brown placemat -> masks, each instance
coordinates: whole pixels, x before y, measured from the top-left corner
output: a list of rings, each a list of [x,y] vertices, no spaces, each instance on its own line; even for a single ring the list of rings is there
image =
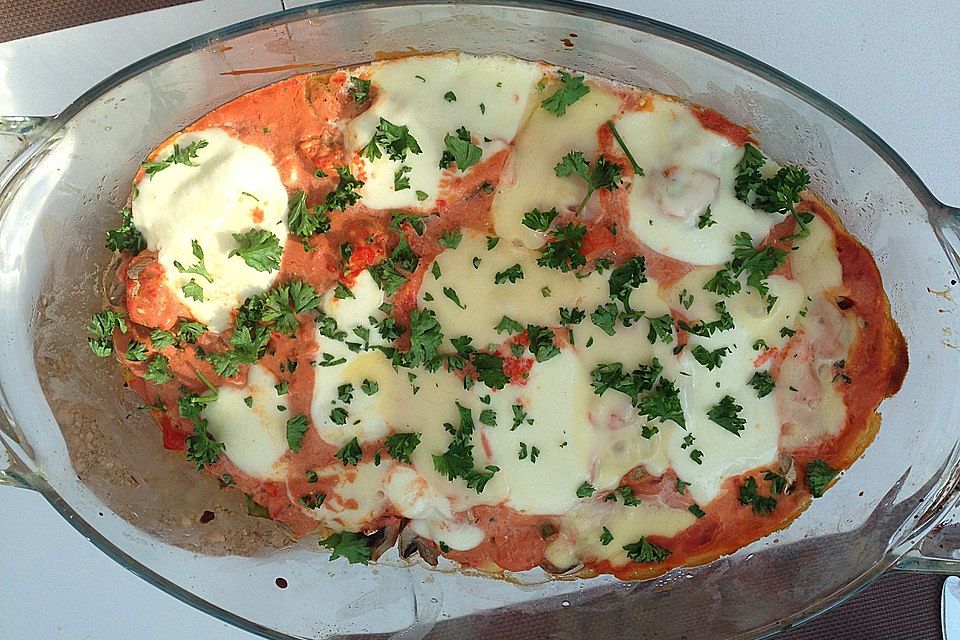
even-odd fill
[[[131,14],[188,3],[197,0],[0,0],[0,42],[12,40],[47,32]],[[232,0],[221,0],[227,2]]]
[[[891,572],[845,603],[798,628],[778,634],[777,640],[937,640],[941,638],[939,606],[944,577],[896,572]],[[130,14],[188,3],[192,0],[0,0],[0,42]]]

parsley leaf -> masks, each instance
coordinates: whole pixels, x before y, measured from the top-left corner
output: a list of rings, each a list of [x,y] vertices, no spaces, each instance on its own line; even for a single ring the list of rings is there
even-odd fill
[[[586,259],[580,252],[586,232],[586,227],[571,223],[557,227],[549,240],[541,249],[541,257],[536,261],[539,266],[558,269],[564,273],[586,265]]]
[[[456,135],[447,133],[444,138],[445,150],[442,155],[439,165],[441,169],[448,168],[452,162],[456,162],[459,171],[464,172],[479,161],[482,155],[482,148],[472,143],[471,133],[462,126],[456,130]]]
[[[717,223],[712,217],[712,211],[709,205],[706,210],[698,217],[697,228],[700,229],[708,228],[708,227],[716,225]]]
[[[129,253],[135,255],[142,251],[147,247],[146,242],[143,236],[135,226],[132,219],[132,210],[125,208],[119,212],[122,218],[122,223],[119,227],[106,231],[106,248],[111,251],[119,251]]]
[[[462,239],[462,230],[458,229],[451,229],[444,232],[439,239],[438,243],[445,248],[455,250],[459,245]]]
[[[181,273],[193,273],[201,276],[211,283],[214,281],[205,266],[204,255],[202,248],[197,240],[191,240],[192,254],[197,258],[198,262],[193,266],[186,268],[178,261],[173,262],[176,269]]]
[[[596,490],[589,482],[584,481],[578,488],[576,494],[578,498],[584,498],[592,496]]]
[[[204,300],[202,287],[192,278],[189,282],[184,285],[181,289],[185,297],[201,302]]]
[[[623,151],[637,176],[644,176],[644,171],[638,164],[617,130],[612,120],[608,120],[606,124],[607,124],[616,141]]]
[[[601,154],[592,168],[585,159],[581,151],[572,151],[567,153],[555,167],[554,170],[557,177],[566,177],[574,174],[578,175],[587,182],[587,192],[575,211],[575,216],[580,214],[590,197],[596,190],[603,189],[610,191],[616,190],[621,186],[622,174],[622,168],[617,164],[608,160]]]
[[[361,196],[355,191],[364,185],[364,182],[354,177],[347,166],[336,168],[339,178],[337,187],[326,195],[323,207],[323,212],[334,210],[344,211],[347,207],[352,205],[359,201]],[[329,222],[327,222],[325,229],[322,224],[318,230],[321,233],[325,233],[329,228]]]
[[[756,189],[763,181],[760,170],[765,163],[765,158],[759,149],[748,143],[744,147],[744,154],[735,167],[737,174],[735,182],[735,194],[738,199],[746,202],[750,193]]]
[[[172,154],[162,161],[151,161],[142,163],[146,174],[152,178],[154,174],[169,167],[174,164],[181,164],[187,166],[195,167],[200,165],[192,161],[198,158],[198,150],[208,146],[207,141],[201,139],[189,144],[187,147],[181,148],[179,144],[174,144]]]
[[[388,437],[385,442],[390,456],[397,460],[408,464],[412,463],[411,456],[414,451],[421,441],[421,434],[415,433],[397,433]]]
[[[728,297],[740,292],[741,288],[740,282],[732,278],[728,268],[723,268],[717,272],[703,285],[703,289],[717,294],[724,297]]]
[[[601,329],[610,336],[616,335],[615,326],[619,311],[615,303],[608,303],[597,308],[590,314],[590,318],[593,324]]]
[[[591,385],[598,396],[611,389],[625,394],[630,397],[632,406],[637,406],[640,401],[640,394],[651,391],[662,371],[662,367],[655,357],[649,365],[641,365],[631,373],[624,373],[622,363],[602,363],[597,365],[592,372],[592,378]]]
[[[310,285],[298,280],[292,280],[257,298],[251,304],[259,307],[261,320],[266,323],[272,323],[276,331],[293,336],[299,325],[296,315],[317,309],[320,304],[320,298],[314,288]]]
[[[454,288],[448,287],[443,287],[442,291],[445,296],[456,304],[457,307],[465,310],[466,306],[462,304],[457,293]]]
[[[330,221],[328,216],[318,207],[311,210],[306,207],[306,194],[302,191],[297,191],[290,198],[288,202],[288,212],[287,221],[289,232],[301,238],[306,238],[318,233],[326,233],[330,228]]]
[[[734,327],[732,316],[728,313],[724,302],[720,301],[713,306],[719,316],[718,320],[707,322],[702,320],[693,325],[691,325],[683,321],[679,321],[679,327],[683,330],[694,335],[705,337],[709,337],[715,332],[728,330]]]
[[[830,467],[826,462],[820,459],[817,459],[810,462],[807,466],[805,477],[809,489],[813,497],[817,498],[822,497],[829,483],[838,475],[839,471]]]
[[[231,234],[239,246],[228,254],[228,258],[237,255],[241,257],[247,265],[261,272],[270,272],[280,269],[280,259],[283,251],[279,244],[279,238],[270,231],[262,229],[253,229],[243,234],[237,233]]]
[[[621,548],[628,552],[628,557],[635,562],[652,563],[658,563],[664,560],[670,555],[670,551],[664,548],[650,542],[644,537],[641,536],[637,542],[626,545]]]
[[[372,550],[368,539],[360,533],[346,532],[338,532],[320,541],[319,544],[332,550],[330,561],[343,557],[351,564],[368,564],[372,557]]]
[[[590,87],[584,84],[585,76],[574,76],[564,71],[559,71],[558,75],[561,82],[561,85],[555,93],[540,103],[542,107],[559,118],[565,114],[567,108],[576,102],[590,91]]]
[[[350,85],[348,90],[357,104],[361,104],[366,101],[369,97],[371,86],[371,81],[368,79],[362,79],[358,77],[350,77]]]
[[[394,190],[397,191],[405,190],[410,188],[410,179],[406,174],[412,170],[410,166],[402,165],[394,174]]]
[[[103,357],[109,356],[114,352],[113,339],[114,330],[119,328],[122,334],[127,332],[127,326],[123,315],[112,311],[104,311],[93,314],[86,330],[94,336],[87,339],[88,343],[96,356]]]
[[[611,298],[619,300],[627,307],[632,292],[642,283],[647,282],[645,271],[645,260],[643,256],[631,258],[612,271],[609,280],[609,289]]]
[[[745,429],[746,421],[738,414],[743,410],[742,406],[736,404],[735,399],[729,395],[725,395],[722,399],[707,412],[709,419],[739,437],[741,431]]]
[[[771,393],[775,387],[775,382],[771,374],[767,371],[758,371],[753,374],[748,383],[757,391],[758,398],[762,398]]]
[[[669,343],[672,339],[674,328],[674,319],[669,313],[662,316],[648,318],[650,327],[648,333],[647,338],[650,344],[656,344],[658,339],[664,343]]]
[[[514,265],[503,271],[496,273],[494,282],[498,285],[502,284],[508,281],[511,283],[515,283],[516,281],[524,278],[523,272],[519,264],[514,264]]]
[[[147,370],[143,377],[144,379],[157,385],[165,383],[172,379],[172,375],[169,369],[169,362],[168,358],[157,353],[148,363]]]
[[[374,161],[382,156],[381,146],[392,161],[405,161],[408,151],[414,154],[421,154],[421,149],[415,138],[409,132],[409,128],[404,125],[396,125],[381,117],[379,123],[371,140],[361,151],[361,155],[369,161]]]
[[[429,366],[435,366],[434,362],[438,360],[437,352],[443,340],[443,335],[435,314],[432,310],[413,309],[410,316],[410,347],[405,362],[406,366],[413,368],[423,365]]]
[[[662,377],[654,390],[640,401],[637,406],[639,414],[650,419],[658,419],[661,423],[669,419],[682,428],[686,428],[685,421],[678,390],[672,381]]]
[[[611,542],[612,542],[614,538],[612,534],[607,527],[604,526],[602,529],[602,532],[599,539],[603,546],[607,546]]]
[[[576,306],[570,309],[562,308],[559,309],[560,322],[561,326],[575,325],[581,323],[586,316],[586,312]]]
[[[301,449],[302,439],[308,428],[308,418],[304,415],[300,414],[294,416],[287,421],[286,426],[286,438],[290,451],[297,452]]]
[[[336,458],[341,460],[344,466],[351,465],[356,467],[362,458],[362,450],[356,437],[354,437],[339,449],[335,455]]]
[[[754,288],[765,298],[769,290],[766,284],[766,278],[786,260],[787,252],[782,249],[770,246],[759,249],[754,247],[752,239],[747,232],[741,232],[736,235],[733,253],[734,259],[730,264],[734,275],[737,276],[746,271],[748,285]]]
[[[505,332],[509,334],[519,333],[523,331],[523,326],[519,323],[504,315],[496,326],[495,331],[499,334]]]
[[[449,102],[453,102],[457,100],[457,98],[454,92],[453,91],[449,91],[445,93],[443,97],[444,97],[445,101]]]
[[[527,329],[530,350],[534,355],[537,362],[544,362],[558,355],[560,351],[554,344],[555,333],[547,328],[533,325],[527,325]]]
[[[723,358],[730,353],[731,349],[728,347],[722,347],[711,351],[700,345],[696,345],[691,352],[691,353],[696,360],[710,370],[721,366]]]
[[[523,214],[522,224],[534,231],[546,232],[553,221],[559,214],[555,207],[545,211],[541,211],[535,207],[534,209]]]
[[[758,515],[766,515],[772,512],[775,508],[777,504],[777,500],[769,496],[763,496],[757,493],[758,484],[753,476],[749,476],[739,488],[738,493],[738,499],[741,504],[751,507],[753,512]]]

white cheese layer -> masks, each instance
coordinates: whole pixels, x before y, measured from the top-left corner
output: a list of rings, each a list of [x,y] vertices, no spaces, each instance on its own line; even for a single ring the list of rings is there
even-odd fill
[[[218,390],[218,399],[206,406],[202,415],[208,422],[208,431],[220,442],[224,444],[226,456],[242,471],[257,478],[276,480],[285,477],[285,467],[278,463],[288,448],[286,437],[286,424],[291,415],[284,406],[284,399],[276,390],[277,379],[261,365],[256,364],[249,367],[246,387],[221,386]]]
[[[621,100],[592,83],[587,83],[591,91],[566,109],[565,114],[559,118],[545,108],[536,108],[517,136],[511,155],[504,169],[492,206],[492,213],[497,234],[506,240],[530,248],[542,246],[546,235],[522,225],[523,214],[535,208],[545,211],[555,208],[559,211],[576,208],[586,192],[586,183],[577,176],[557,177],[554,168],[566,154],[572,151],[581,151],[586,159],[592,162],[598,148],[597,132],[600,127],[618,111]],[[554,82],[537,95],[542,99],[548,97],[557,90],[558,84]]]
[[[383,301],[383,294],[368,271],[363,270],[349,289],[354,296],[338,300],[331,289],[324,295],[322,307],[325,314],[336,321],[337,331],[342,332],[342,340],[323,335],[322,328],[318,326],[316,337],[318,346],[311,411],[313,424],[324,441],[339,448],[355,437],[362,443],[379,440],[389,432],[379,409],[377,395],[368,395],[363,389],[365,381],[377,383],[383,382],[394,374],[388,361],[380,351],[363,350],[365,346],[385,344],[376,329],[371,326],[370,318],[384,318],[379,308]]]
[[[509,145],[526,115],[534,87],[543,73],[539,65],[510,58],[495,56],[478,57],[465,54],[452,54],[442,56],[410,57],[374,66],[370,78],[375,94],[372,104],[365,112],[347,125],[345,136],[348,158],[360,152],[374,136],[381,118],[394,125],[408,127],[422,152],[418,154],[408,152],[404,160],[391,160],[386,153],[374,160],[360,159],[359,163],[365,184],[360,190],[365,205],[374,208],[407,207],[429,209],[436,205],[444,174],[463,175],[461,170],[441,169],[439,165],[445,148],[445,135],[454,135],[461,126],[471,133],[473,141],[482,151],[481,162]],[[395,176],[402,166],[408,167],[409,189],[395,189]],[[418,198],[417,191],[427,195],[425,199]]]
[[[278,171],[267,153],[258,147],[243,143],[222,129],[206,129],[177,136],[172,144],[160,149],[155,159],[163,160],[173,153],[173,143],[183,149],[194,142],[205,141],[206,146],[197,150],[196,166],[175,163],[151,175],[146,175],[138,184],[138,193],[132,203],[133,222],[145,238],[148,249],[158,251],[158,260],[164,268],[168,286],[195,317],[216,332],[223,332],[230,325],[230,313],[247,297],[266,291],[275,280],[277,272],[261,272],[247,265],[240,256],[227,257],[238,245],[232,234],[257,229],[267,230],[277,236],[282,248],[286,239],[287,194]],[[181,272],[174,263],[188,269],[199,263],[191,244],[195,239],[203,251],[205,266],[212,282],[200,274]],[[202,288],[202,301],[186,297],[182,288],[192,280]]]
[[[783,216],[754,210],[734,196],[736,168],[744,150],[722,136],[704,128],[687,105],[662,97],[653,97],[648,102],[648,109],[625,114],[615,123],[618,131],[644,173],[629,184],[630,227],[647,246],[664,255],[697,265],[718,264],[729,259],[734,237],[741,231],[747,231],[758,243]],[[698,228],[698,222],[709,206],[715,225]]]

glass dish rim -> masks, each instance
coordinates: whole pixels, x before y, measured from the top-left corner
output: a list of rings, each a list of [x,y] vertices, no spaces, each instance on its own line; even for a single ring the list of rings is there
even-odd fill
[[[524,9],[591,19],[668,39],[734,65],[792,94],[844,127],[867,145],[892,169],[928,212],[955,210],[938,199],[903,158],[878,135],[851,113],[825,96],[774,67],[729,46],[688,30],[657,20],[618,9],[572,0],[470,0],[452,3],[438,0],[328,0],[258,16],[193,37],[149,55],[119,70],[96,84],[47,121],[31,137],[33,141],[0,172],[0,193],[4,192],[24,167],[80,112],[114,88],[152,68],[204,47],[260,30],[283,25],[303,18],[328,16],[359,10],[419,6],[454,7],[460,5]],[[294,640],[294,636],[272,629],[233,613],[197,596],[142,564],[114,544],[83,518],[41,477],[34,476],[20,485],[37,490],[64,519],[112,560],[152,585],[200,611],[249,633],[276,640]],[[736,638],[767,638],[784,629],[797,626],[840,604],[861,590],[896,563],[899,553],[888,552],[871,568],[836,592],[781,620],[764,628],[742,634]],[[933,518],[911,530],[896,547],[905,553],[925,531],[943,519],[957,499],[942,501],[940,510]],[[5,400],[0,393],[0,404],[9,422],[13,423]]]

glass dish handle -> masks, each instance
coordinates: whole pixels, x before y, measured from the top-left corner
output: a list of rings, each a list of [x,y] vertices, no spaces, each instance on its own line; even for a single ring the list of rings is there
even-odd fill
[[[15,165],[20,163],[15,162],[30,145],[43,137],[48,129],[47,125],[52,121],[53,117],[43,116],[0,116],[0,176],[8,169],[13,169]],[[6,182],[0,179],[0,184]]]
[[[960,277],[960,208],[940,204],[940,206],[930,211],[931,221],[937,236],[956,274]]]
[[[899,559],[895,565],[896,569],[929,573],[960,575],[960,486],[953,490],[945,518],[941,523],[937,525],[911,549]]]

